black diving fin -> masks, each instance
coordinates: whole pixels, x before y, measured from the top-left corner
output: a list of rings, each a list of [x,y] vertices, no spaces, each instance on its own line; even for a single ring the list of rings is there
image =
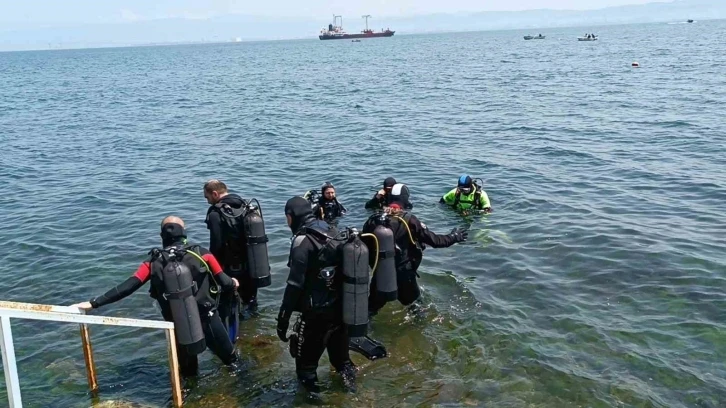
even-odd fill
[[[354,337],[349,339],[349,349],[359,353],[368,359],[372,361],[380,358],[384,358],[388,356],[385,346],[380,342],[367,336],[363,337]]]

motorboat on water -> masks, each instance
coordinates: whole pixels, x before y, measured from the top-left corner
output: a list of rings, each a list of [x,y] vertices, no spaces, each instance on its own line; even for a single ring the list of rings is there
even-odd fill
[[[598,36],[597,36],[594,34],[586,34],[585,36],[579,37],[578,36],[578,41],[594,41],[598,40]]]
[[[542,39],[546,39],[544,38],[546,37],[540,34],[536,36],[532,36],[530,35],[524,36],[524,40]]]
[[[688,18],[687,23],[692,23],[695,21],[691,19],[689,19]]]

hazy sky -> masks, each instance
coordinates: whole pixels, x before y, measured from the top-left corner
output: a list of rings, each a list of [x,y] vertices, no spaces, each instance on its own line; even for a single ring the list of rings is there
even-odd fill
[[[307,18],[327,18],[334,13],[358,20],[363,13],[383,18],[387,16],[402,16],[442,12],[453,13],[458,12],[520,10],[549,8],[554,9],[592,9],[618,5],[651,3],[658,0],[268,0],[264,1],[242,0],[32,0],[26,1],[10,0],[0,0],[0,22],[7,26],[34,26],[42,24],[106,23],[176,17],[203,18],[233,13],[264,16],[281,16]]]

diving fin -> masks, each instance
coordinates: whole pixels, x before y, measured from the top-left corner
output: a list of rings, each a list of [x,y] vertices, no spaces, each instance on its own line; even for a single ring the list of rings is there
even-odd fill
[[[354,337],[349,339],[349,349],[359,353],[368,359],[372,361],[380,358],[384,358],[388,356],[387,350],[383,344],[367,336],[363,337]]]
[[[230,309],[227,321],[227,329],[229,336],[230,340],[234,346],[235,342],[236,343],[238,331],[239,324],[239,320],[240,298],[238,294],[234,292],[233,298],[230,305]]]

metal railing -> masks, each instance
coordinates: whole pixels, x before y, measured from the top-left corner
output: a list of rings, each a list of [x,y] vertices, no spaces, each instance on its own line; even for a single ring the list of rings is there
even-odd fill
[[[0,301],[0,345],[10,408],[21,408],[22,404],[10,319],[13,318],[74,323],[80,324],[80,332],[89,386],[93,394],[98,391],[95,366],[89,332],[87,324],[94,324],[159,329],[165,330],[167,340],[173,403],[175,407],[182,407],[182,395],[180,382],[174,326],[172,322],[86,315],[78,309],[73,307]]]

